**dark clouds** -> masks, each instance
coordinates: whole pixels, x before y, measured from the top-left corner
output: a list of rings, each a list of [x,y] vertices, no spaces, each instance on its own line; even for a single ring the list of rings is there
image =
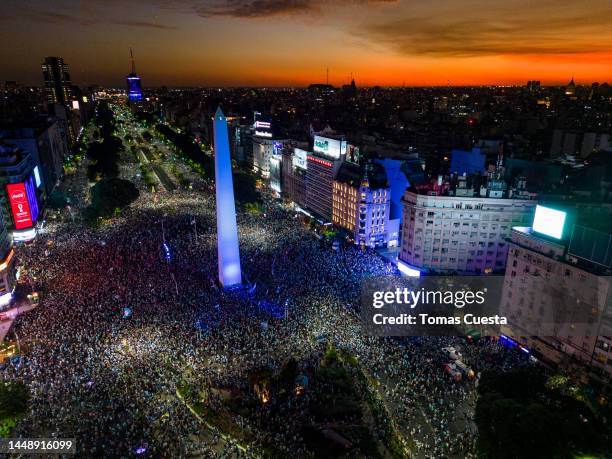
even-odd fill
[[[124,14],[108,14],[103,7],[104,4],[97,4],[93,2],[78,8],[66,8],[59,4],[55,5],[55,9],[50,9],[48,5],[44,4],[36,7],[35,2],[31,2],[31,6],[19,5],[7,10],[10,14],[1,14],[5,12],[0,7],[0,16],[13,21],[27,21],[46,24],[63,24],[70,25],[89,26],[97,24],[111,24],[123,26],[156,29],[175,29],[176,27],[158,22],[143,20],[137,20],[123,19]],[[121,6],[121,2],[110,0],[106,0],[105,5]]]
[[[483,5],[482,10],[472,9],[452,10],[429,15],[410,15],[377,24],[367,25],[360,29],[371,41],[385,44],[404,55],[417,55],[465,57],[499,55],[531,55],[574,54],[594,52],[609,52],[612,47],[612,3],[606,2],[592,2],[589,8],[565,8],[559,2],[552,8],[530,7],[516,8],[517,4],[497,7]]]
[[[221,16],[237,18],[259,18],[285,15],[306,14],[323,14],[326,7],[333,6],[343,6],[371,4],[379,4],[396,3],[398,0],[337,0],[333,1],[315,0],[222,0],[214,2],[207,2],[203,5],[196,7],[196,12],[203,17],[210,17]]]

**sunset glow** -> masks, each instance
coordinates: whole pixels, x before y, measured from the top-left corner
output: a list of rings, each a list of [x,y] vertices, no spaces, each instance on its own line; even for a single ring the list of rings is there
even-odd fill
[[[0,52],[3,63],[0,79],[39,83],[39,59],[46,55],[61,55],[74,64],[71,70],[74,80],[81,83],[120,84],[129,67],[129,46],[134,47],[138,68],[145,86],[164,85],[209,85],[302,86],[314,82],[325,82],[327,67],[331,84],[344,84],[352,74],[360,85],[431,85],[516,84],[531,79],[541,80],[543,84],[563,84],[573,77],[578,84],[609,80],[612,73],[612,6],[608,0],[589,0],[587,9],[582,3],[563,0],[489,2],[484,0],[421,2],[402,0],[343,0],[332,2],[317,0],[235,0],[203,1],[181,0],[169,6],[161,2],[114,0],[83,2],[63,0],[49,4],[40,0],[25,3],[17,0],[4,0],[0,6],[0,34],[7,45]]]

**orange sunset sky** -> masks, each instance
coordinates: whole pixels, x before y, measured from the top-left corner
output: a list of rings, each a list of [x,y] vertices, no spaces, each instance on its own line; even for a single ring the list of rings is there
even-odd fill
[[[524,84],[528,79],[539,79],[544,84],[564,84],[573,76],[577,83],[612,82],[612,0],[432,0],[426,1],[404,0],[209,0],[205,1],[85,0],[80,1],[2,0],[0,4],[0,59],[0,81],[15,80],[25,84],[41,84],[40,64],[46,55],[62,55],[70,66],[74,84],[124,85],[124,76],[129,72],[129,47],[134,46],[137,68],[145,86],[302,86],[315,82],[324,82],[328,66],[332,85],[345,84],[352,73],[358,85],[408,85]]]

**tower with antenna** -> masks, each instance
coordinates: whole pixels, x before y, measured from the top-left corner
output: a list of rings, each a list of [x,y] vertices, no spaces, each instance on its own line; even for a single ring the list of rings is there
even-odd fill
[[[129,101],[133,102],[142,101],[142,92],[141,81],[140,77],[136,74],[135,62],[132,48],[130,47],[131,73],[127,77],[127,83],[128,97]]]

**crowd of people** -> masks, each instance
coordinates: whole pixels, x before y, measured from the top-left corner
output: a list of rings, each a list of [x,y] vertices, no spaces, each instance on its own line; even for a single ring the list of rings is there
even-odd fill
[[[52,226],[32,244],[17,248],[23,280],[41,293],[41,306],[18,318],[14,326],[27,350],[20,364],[4,366],[2,378],[25,381],[31,395],[28,412],[14,436],[76,438],[78,451],[84,457],[187,457],[238,457],[256,454],[259,447],[271,444],[288,457],[308,457],[310,453],[300,432],[305,420],[298,405],[271,416],[264,404],[249,416],[234,413],[234,421],[250,440],[248,444],[202,424],[181,398],[178,387],[194,380],[207,382],[207,386],[249,392],[249,373],[257,368],[280,369],[289,358],[295,358],[303,369],[309,367],[329,342],[354,354],[370,375],[381,383],[378,390],[402,433],[413,446],[413,457],[464,457],[474,452],[475,427],[473,423],[474,383],[455,383],[443,372],[441,348],[448,344],[460,345],[468,360],[481,361],[483,352],[497,356],[490,365],[510,365],[518,358],[492,342],[464,346],[459,338],[394,339],[364,336],[358,313],[361,281],[372,276],[398,276],[395,266],[371,252],[347,245],[333,251],[331,244],[315,237],[294,213],[266,197],[261,212],[237,212],[244,288],[226,292],[217,286],[216,222],[214,197],[208,184],[195,178],[192,189],[154,195],[145,191],[125,212],[98,228],[89,228],[71,220]]]

